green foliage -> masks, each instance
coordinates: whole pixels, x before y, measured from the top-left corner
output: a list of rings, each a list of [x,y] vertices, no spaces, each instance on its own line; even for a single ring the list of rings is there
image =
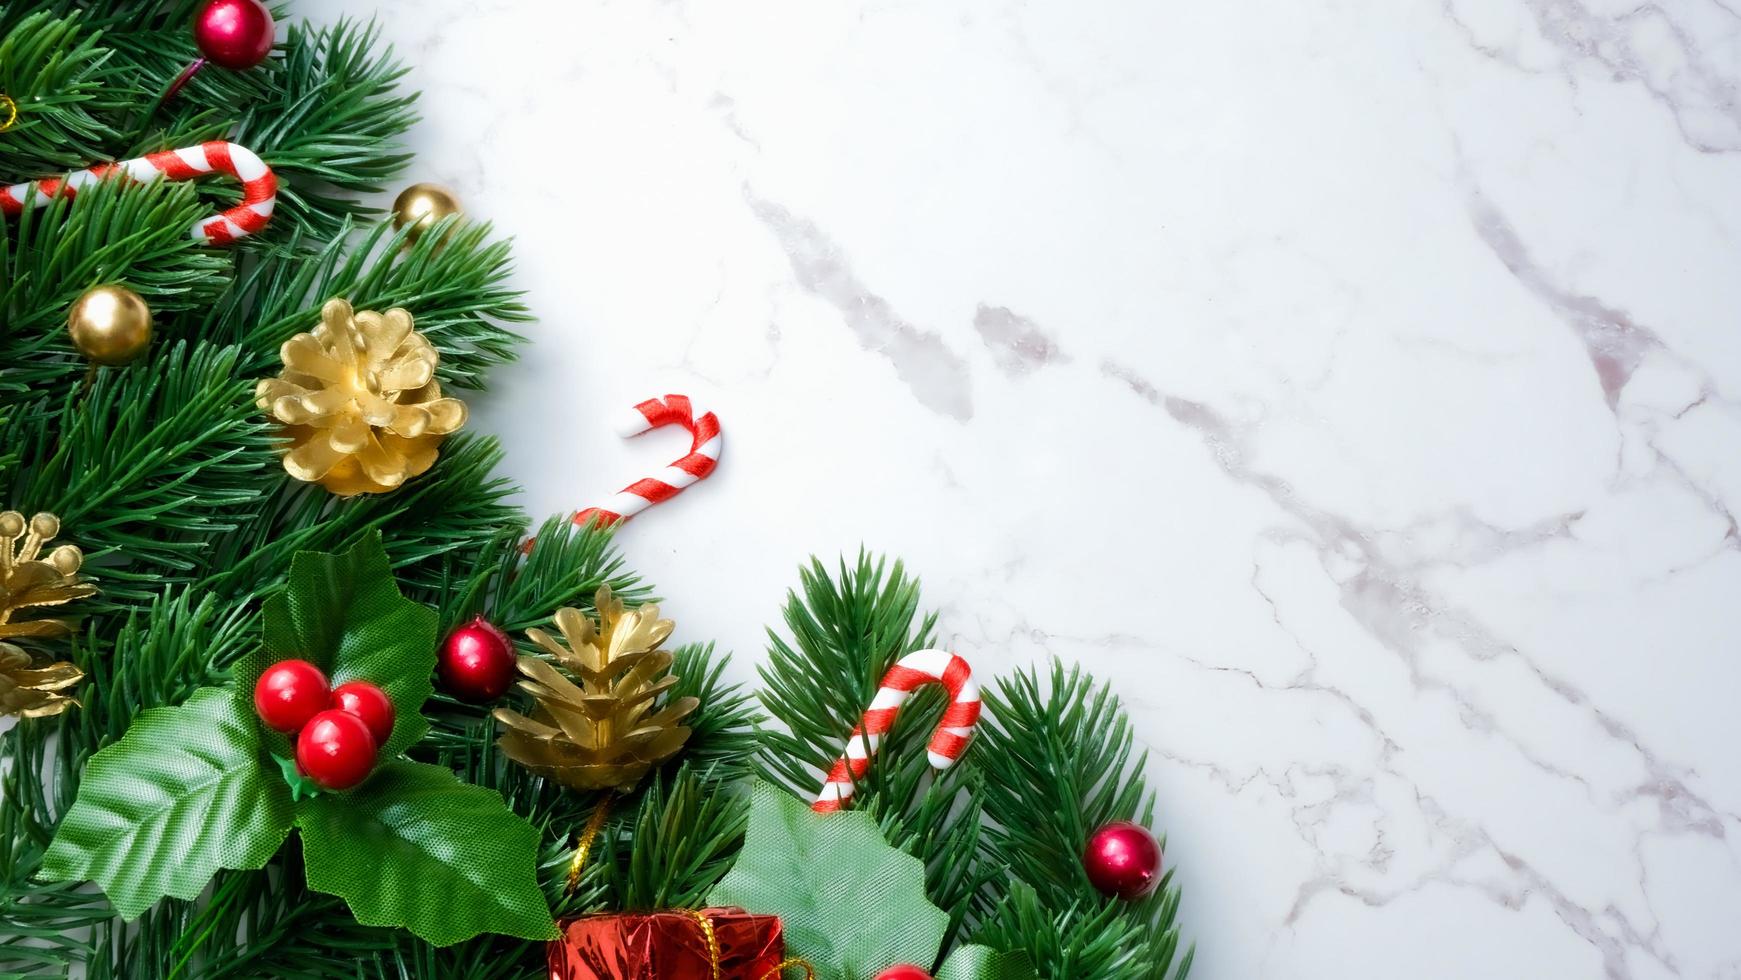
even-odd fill
[[[205,687],[180,707],[153,709],[141,714],[122,740],[96,754],[87,765],[78,801],[60,824],[39,875],[49,881],[91,880],[103,889],[116,911],[125,918],[134,919],[166,894],[187,900],[199,894],[219,868],[257,869],[279,848],[291,825],[290,796],[282,781],[260,767],[260,725],[226,690]]]
[[[167,582],[189,582],[198,576],[211,538],[238,526],[275,470],[267,429],[257,417],[244,384],[235,377],[237,352],[235,348],[171,344],[162,348],[139,370],[100,372],[88,386],[68,390],[49,412],[55,424],[53,441],[26,449],[34,463],[10,472],[6,497],[56,512],[90,555],[90,571],[102,575],[108,602],[145,602]],[[28,432],[32,418],[27,408],[18,428],[0,436]]]
[[[999,952],[986,946],[966,945],[957,948],[937,971],[936,980],[1032,980],[1036,975],[1030,959],[1025,951],[1011,952]]]
[[[1143,776],[1147,754],[1134,754],[1131,727],[1109,685],[1097,685],[1080,670],[1054,662],[1044,683],[1037,671],[1021,672],[988,688],[975,758],[985,778],[985,811],[991,816],[983,838],[987,861],[1005,868],[1024,885],[1017,893],[1001,886],[983,890],[977,904],[983,922],[975,938],[1002,949],[1029,948],[1044,976],[1066,976],[1091,980],[1183,980],[1190,966],[1190,951],[1173,967],[1180,935],[1175,921],[1180,895],[1169,867],[1155,893],[1134,903],[1101,897],[1089,881],[1080,858],[1093,831],[1111,821],[1130,820],[1154,827],[1155,798]]]
[[[495,624],[518,638],[527,629],[547,625],[557,609],[570,605],[597,614],[592,602],[600,586],[609,585],[613,593],[630,605],[657,601],[637,575],[627,569],[607,530],[579,527],[563,516],[549,518],[537,531],[529,550],[522,555],[517,547],[505,550],[497,561],[484,567],[477,585],[462,592],[462,602],[452,610],[447,622],[455,625],[475,612],[479,603],[487,601]],[[535,646],[526,640],[522,646],[530,652]]]
[[[405,70],[388,54],[376,55],[379,29],[343,21],[329,29],[312,30],[301,24],[291,25],[278,75],[280,82],[265,100],[271,111],[246,112],[231,139],[258,152],[281,178],[281,204],[289,217],[319,236],[338,232],[328,215],[364,212],[334,190],[381,191],[411,158],[395,141],[415,122],[414,97],[396,90]]]
[[[674,651],[672,671],[679,681],[665,696],[668,701],[693,695],[701,705],[687,721],[692,733],[679,758],[686,764],[707,770],[710,776],[723,782],[733,783],[753,774],[758,741],[755,731],[764,720],[752,697],[738,685],[726,683],[722,678],[730,657],[715,655],[712,645],[688,644]]]
[[[739,906],[760,914],[776,914],[782,919],[789,954],[806,959],[826,977],[869,977],[888,967],[906,963],[930,966],[936,959],[948,927],[948,916],[928,901],[922,862],[889,845],[876,822],[863,812],[849,811],[826,815],[813,813],[799,799],[760,781],[753,790],[748,832],[743,851],[730,873],[708,897],[709,905]]]
[[[108,52],[101,45],[101,33],[85,28],[76,12],[61,17],[48,10],[29,11],[11,25],[0,7],[0,93],[10,94],[19,104],[19,119],[4,137],[7,166],[23,177],[80,169],[99,159],[102,146],[114,140],[117,134],[105,120],[127,109],[130,94],[120,84]]]
[[[669,779],[652,779],[629,820],[613,828],[602,845],[603,856],[597,876],[607,880],[606,908],[640,911],[703,907],[705,898],[731,868],[742,844],[748,815],[747,801],[738,791],[723,791],[717,773],[697,771],[685,764]]]
[[[436,377],[444,384],[480,388],[490,368],[512,360],[521,338],[503,327],[528,317],[518,293],[507,286],[511,258],[506,241],[492,240],[489,225],[456,225],[453,218],[412,244],[385,224],[372,227],[353,240],[348,222],[327,245],[292,248],[253,258],[229,295],[214,309],[204,330],[215,340],[237,343],[252,352],[257,369],[276,368],[280,344],[294,334],[314,328],[323,302],[334,296],[346,296],[357,309],[405,308],[413,312],[416,328],[438,346],[442,355]],[[304,239],[295,236],[291,244],[301,246]]]
[[[432,944],[448,945],[486,931],[539,940],[556,937],[548,909],[538,886],[532,857],[537,848],[537,831],[506,808],[500,796],[490,790],[461,783],[444,767],[402,761],[389,763],[350,794],[324,794],[299,805],[296,820],[304,841],[308,887],[343,897],[360,924],[402,926]]]
[[[763,707],[785,727],[763,729],[763,777],[802,798],[812,797],[889,669],[904,654],[934,645],[935,614],[920,615],[918,582],[907,576],[900,561],[890,565],[861,552],[853,566],[841,560],[836,577],[815,560],[801,572],[801,592],[790,593],[783,613],[792,641],[770,631],[769,661],[761,670]],[[916,691],[881,744],[876,763],[856,788],[854,808],[875,818],[892,843],[924,861],[929,893],[950,915],[951,936],[968,914],[970,898],[991,871],[977,867],[979,793],[973,774],[963,766],[936,775],[927,763],[926,746],[946,702],[941,690],[934,686]]]
[[[196,246],[186,233],[194,221],[211,213],[196,199],[192,185],[161,183],[138,185],[109,180],[87,188],[74,199],[61,198],[7,222],[9,234],[0,236],[0,363],[5,364],[5,383],[17,392],[62,390],[86,373],[87,364],[73,347],[65,329],[67,309],[82,292],[95,285],[121,281],[140,294],[155,311],[159,338],[175,338],[179,316],[209,306],[227,285],[231,267],[221,256]]]

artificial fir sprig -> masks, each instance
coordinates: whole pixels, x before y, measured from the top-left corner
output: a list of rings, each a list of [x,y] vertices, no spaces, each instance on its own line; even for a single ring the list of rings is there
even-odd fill
[[[111,122],[130,109],[133,97],[121,78],[121,69],[103,45],[101,32],[90,27],[77,11],[61,17],[49,10],[32,10],[32,4],[16,4],[17,14],[9,13],[10,4],[0,6],[0,92],[20,104],[20,117],[7,132],[4,149],[7,170],[32,175],[79,169],[101,158],[104,149],[120,139]]]
[[[828,769],[888,670],[902,655],[934,645],[936,613],[921,614],[918,582],[907,575],[903,566],[861,552],[851,566],[843,558],[834,576],[817,560],[801,571],[801,592],[790,592],[783,615],[791,640],[771,630],[768,663],[760,669],[763,705],[784,727],[764,729],[761,761],[764,778],[805,799],[815,795],[820,773]],[[929,894],[950,917],[950,938],[964,919],[981,874],[971,867],[977,850],[979,795],[969,768],[932,773],[924,749],[944,703],[939,689],[917,691],[883,741],[878,762],[861,782],[853,805],[876,818],[890,841],[925,862]]]
[[[7,222],[8,234],[0,236],[0,365],[0,389],[18,393],[54,391],[81,377],[87,365],[74,349],[64,328],[68,306],[89,287],[124,279],[153,306],[161,323],[173,324],[181,315],[205,310],[228,285],[232,265],[223,256],[197,247],[187,234],[188,225],[208,212],[195,198],[193,184],[130,185],[105,181],[70,199],[61,198]]]
[[[1134,903],[1102,897],[1091,885],[1079,856],[1094,829],[1119,819],[1154,825],[1155,795],[1144,780],[1146,753],[1135,753],[1131,726],[1109,684],[1097,684],[1079,669],[1054,661],[1044,679],[1036,669],[1001,678],[985,692],[986,714],[976,759],[985,779],[985,858],[1024,885],[1014,892],[1005,882],[994,883],[976,896],[977,940],[1004,949],[1015,943],[1028,948],[1043,976],[1067,976],[1084,980],[1179,980],[1190,970],[1191,949],[1175,961],[1179,937],[1176,916],[1180,895],[1169,867],[1155,893]]]

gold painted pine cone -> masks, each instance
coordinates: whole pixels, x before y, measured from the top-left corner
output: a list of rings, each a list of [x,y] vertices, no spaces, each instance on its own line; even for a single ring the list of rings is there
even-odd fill
[[[537,774],[582,791],[626,787],[638,782],[651,768],[676,754],[690,737],[690,729],[680,723],[700,705],[695,697],[681,697],[658,706],[658,698],[679,682],[668,671],[674,656],[659,647],[675,628],[671,620],[660,620],[656,604],[627,610],[606,586],[597,593],[598,625],[578,609],[564,608],[555,613],[555,622],[566,644],[538,629],[527,634],[555,663],[534,657],[519,657],[520,688],[535,698],[530,718],[507,708],[497,708],[494,715],[506,728],[498,743],[507,756]]]
[[[83,557],[77,546],[63,544],[42,557],[42,547],[58,535],[61,523],[53,514],[38,513],[27,521],[18,511],[0,512],[0,715],[39,717],[57,714],[77,702],[60,692],[82,680],[83,674],[73,663],[61,661],[35,669],[30,653],[7,640],[14,638],[46,638],[64,636],[72,631],[72,623],[62,618],[15,620],[20,611],[62,605],[97,593],[96,587],[77,578]]]
[[[255,391],[258,406],[284,425],[290,443],[283,463],[288,474],[302,481],[320,483],[339,496],[387,492],[429,469],[437,458],[440,441],[464,425],[468,413],[463,401],[443,396],[434,375],[440,357],[434,346],[414,329],[411,315],[402,309],[354,312],[347,300],[332,299],[323,306],[320,325],[311,333],[297,334],[280,348],[285,367],[279,378],[260,380]]]
[[[32,657],[16,645],[0,642],[0,717],[14,715],[26,718],[53,716],[79,703],[75,698],[61,692],[83,680],[83,672],[71,662],[55,662],[41,668],[31,668]]]

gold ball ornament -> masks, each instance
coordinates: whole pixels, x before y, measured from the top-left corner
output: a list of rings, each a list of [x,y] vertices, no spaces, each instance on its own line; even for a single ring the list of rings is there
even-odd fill
[[[444,187],[430,183],[418,183],[408,187],[398,195],[393,206],[393,223],[396,230],[409,226],[408,239],[413,242],[417,241],[426,230],[444,218],[463,213],[457,197]]]
[[[152,312],[145,301],[135,292],[123,286],[113,284],[94,287],[83,294],[72,306],[68,318],[68,328],[73,344],[89,361],[106,365],[122,365],[134,360],[148,348],[153,334]]]

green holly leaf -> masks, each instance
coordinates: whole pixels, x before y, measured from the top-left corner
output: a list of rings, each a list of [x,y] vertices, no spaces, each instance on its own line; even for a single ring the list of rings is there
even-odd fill
[[[889,845],[872,817],[854,810],[824,815],[813,813],[803,802],[759,780],[754,787],[745,844],[733,869],[708,896],[708,905],[742,907],[753,913],[778,915],[782,921],[789,954],[808,960],[822,977],[870,977],[891,965],[906,964],[929,966],[936,958],[948,925],[948,915],[927,900],[923,862]]]
[[[236,696],[250,705],[255,681],[266,668],[282,659],[305,658],[325,671],[334,686],[360,679],[380,686],[395,705],[394,731],[381,751],[381,758],[393,758],[424,735],[429,725],[419,712],[433,692],[438,620],[435,612],[401,595],[378,534],[370,534],[346,553],[300,552],[293,557],[287,588],[263,602],[263,649],[238,664]]]
[[[166,895],[188,900],[197,896],[219,869],[259,869],[278,850],[292,826],[292,804],[283,780],[262,765],[260,727],[250,708],[244,711],[228,689],[202,687],[181,706],[144,710],[120,740],[96,753],[86,765],[76,801],[60,825],[37,876],[45,880],[91,880],[104,890],[115,909],[129,921]]]
[[[358,922],[369,925],[403,927],[434,945],[448,945],[487,932],[545,941],[559,936],[537,880],[536,859],[540,836],[532,826],[508,809],[500,795],[487,788],[461,783],[448,768],[397,760],[386,764],[353,792],[323,794],[298,805],[296,819],[303,840],[305,871],[309,888],[343,897]]]
[[[956,948],[936,975],[936,980],[1037,980],[1037,974],[1026,952],[1001,953],[986,946],[970,945]]]

